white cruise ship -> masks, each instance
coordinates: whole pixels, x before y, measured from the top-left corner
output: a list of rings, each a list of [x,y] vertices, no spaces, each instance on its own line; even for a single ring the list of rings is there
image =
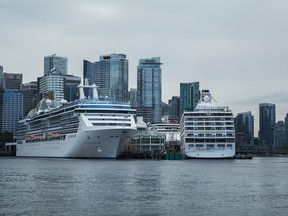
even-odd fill
[[[232,158],[235,154],[235,137],[234,120],[233,115],[231,111],[228,107],[223,107],[217,106],[210,94],[209,90],[202,90],[201,94],[201,98],[199,102],[194,111],[188,112],[184,112],[181,119],[180,125],[181,141],[182,141],[185,155],[186,158]]]
[[[19,122],[17,134],[16,156],[43,157],[94,158],[117,158],[124,149],[136,132],[135,116],[136,110],[131,109],[129,103],[116,103],[108,101],[99,101],[97,91],[95,84],[91,86],[85,85],[79,87],[80,96],[79,100],[68,103],[59,103],[56,101],[48,99],[42,99],[38,106],[29,113],[27,117]],[[85,97],[84,92],[84,88],[93,88],[93,96],[90,98]]]

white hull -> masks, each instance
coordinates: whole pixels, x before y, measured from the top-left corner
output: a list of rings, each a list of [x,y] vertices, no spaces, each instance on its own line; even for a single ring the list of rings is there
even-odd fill
[[[235,150],[231,150],[233,149],[229,150],[205,150],[189,151],[189,150],[185,152],[186,159],[187,158],[194,158],[211,159],[230,158],[232,158],[234,156],[235,152]]]
[[[16,156],[25,157],[52,157],[75,158],[115,158],[119,156],[119,155],[130,141],[136,130],[129,128],[110,128],[112,129],[95,130],[79,131],[74,134],[69,134],[65,140],[46,141],[29,143],[17,144]]]

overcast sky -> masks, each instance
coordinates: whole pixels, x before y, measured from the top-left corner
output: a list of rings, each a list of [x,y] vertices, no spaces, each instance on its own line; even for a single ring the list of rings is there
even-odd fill
[[[68,70],[71,75],[82,76],[83,59],[96,62],[101,54],[120,53],[126,54],[129,61],[129,87],[136,87],[137,67],[139,58],[161,57],[162,67],[162,98],[165,103],[172,97],[180,94],[180,82],[192,82],[199,81],[201,89],[206,88],[210,90],[219,105],[227,105],[233,110],[234,114],[251,110],[255,118],[255,124],[258,124],[258,104],[262,102],[276,103],[277,120],[283,120],[288,108],[288,0],[161,0],[101,0],[0,0],[0,63],[4,68],[4,72],[15,73],[23,73],[24,82],[35,81],[38,77],[43,75],[43,57],[53,54],[68,57]]]

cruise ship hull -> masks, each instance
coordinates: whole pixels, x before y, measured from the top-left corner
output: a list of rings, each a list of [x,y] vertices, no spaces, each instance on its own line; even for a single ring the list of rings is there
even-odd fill
[[[24,142],[21,144],[17,144],[17,156],[24,157],[50,157],[73,158],[117,158],[121,153],[130,141],[136,130],[129,128],[112,128],[110,129],[103,129],[80,131],[74,134],[70,134],[66,136],[65,140],[46,141],[29,143]]]
[[[198,151],[186,151],[185,154],[185,158],[198,159],[196,158],[203,159],[221,159],[221,158],[225,159],[232,158],[234,156],[235,152],[235,150],[216,150],[210,151],[204,150],[200,151],[202,150]]]

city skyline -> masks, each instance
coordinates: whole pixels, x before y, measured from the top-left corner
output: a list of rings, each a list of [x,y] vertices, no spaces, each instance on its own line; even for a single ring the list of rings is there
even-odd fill
[[[82,77],[83,59],[95,62],[100,55],[111,53],[124,53],[129,61],[129,88],[135,88],[137,84],[137,65],[139,59],[160,56],[163,63],[162,68],[163,73],[162,100],[167,103],[172,96],[180,96],[180,82],[200,82],[200,89],[208,88],[220,105],[228,105],[232,110],[235,117],[239,112],[251,111],[255,117],[255,126],[257,127],[259,115],[259,103],[276,103],[277,120],[283,120],[288,109],[288,91],[286,87],[288,66],[286,62],[288,46],[287,39],[288,33],[284,26],[288,16],[288,2],[283,1],[223,1],[183,1],[179,2],[165,1],[127,1],[123,2],[111,1],[67,1],[63,0],[44,2],[34,0],[26,1],[7,1],[3,0],[0,4],[1,42],[0,63],[4,68],[4,72],[13,73],[22,73],[24,82],[34,81],[43,74],[43,57],[54,53],[68,58],[68,74]]]

